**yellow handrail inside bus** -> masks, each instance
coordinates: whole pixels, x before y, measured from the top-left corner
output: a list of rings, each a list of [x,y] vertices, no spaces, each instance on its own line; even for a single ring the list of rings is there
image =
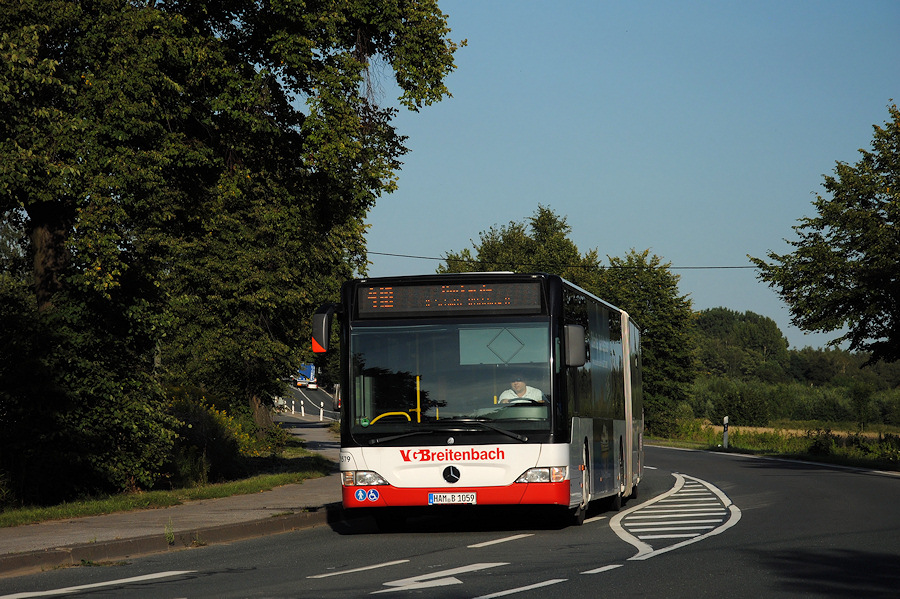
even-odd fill
[[[407,417],[408,420],[411,421],[411,417],[407,413],[397,411],[399,412],[388,412],[381,414],[372,420],[371,420],[369,424],[374,424],[378,420],[383,417],[393,415],[401,415]]]
[[[409,411],[415,411],[417,414],[417,423],[421,423],[421,402],[420,375],[416,375],[417,408]]]

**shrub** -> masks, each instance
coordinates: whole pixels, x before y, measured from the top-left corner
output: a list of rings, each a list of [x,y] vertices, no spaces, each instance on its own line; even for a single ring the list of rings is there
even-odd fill
[[[236,478],[245,474],[246,470],[242,448],[250,446],[250,437],[237,422],[223,411],[218,411],[200,388],[170,388],[169,393],[171,398],[170,411],[181,423],[169,468],[169,483],[176,486],[192,486]]]
[[[834,455],[836,447],[836,438],[829,429],[817,429],[814,431],[807,431],[807,437],[811,442],[807,451],[812,455],[821,457]]]

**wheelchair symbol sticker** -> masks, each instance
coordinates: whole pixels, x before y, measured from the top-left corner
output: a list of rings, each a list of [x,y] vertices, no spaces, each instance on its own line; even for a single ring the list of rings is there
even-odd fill
[[[375,489],[371,489],[368,493],[368,500],[373,502],[378,500],[379,498],[379,492]]]

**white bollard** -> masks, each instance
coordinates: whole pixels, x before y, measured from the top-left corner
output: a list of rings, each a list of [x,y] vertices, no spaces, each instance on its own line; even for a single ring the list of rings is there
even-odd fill
[[[301,405],[301,416],[304,417],[305,417],[305,402],[302,400],[300,401]]]
[[[728,416],[725,416],[723,423],[724,428],[723,435],[723,448],[726,449],[728,448]]]
[[[295,414],[295,402],[292,398],[291,403],[291,414]]]
[[[324,402],[321,402],[320,405],[320,409],[319,420],[320,422],[324,420]]]

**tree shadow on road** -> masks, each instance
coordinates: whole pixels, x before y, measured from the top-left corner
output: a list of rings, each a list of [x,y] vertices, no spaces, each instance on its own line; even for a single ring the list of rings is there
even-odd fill
[[[900,592],[900,564],[897,554],[836,549],[800,551],[762,552],[759,559],[780,578],[780,583],[785,591],[796,595],[831,597],[885,597],[896,598]]]

